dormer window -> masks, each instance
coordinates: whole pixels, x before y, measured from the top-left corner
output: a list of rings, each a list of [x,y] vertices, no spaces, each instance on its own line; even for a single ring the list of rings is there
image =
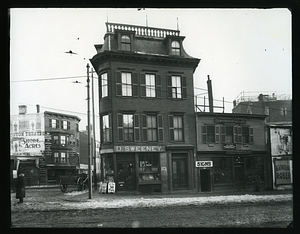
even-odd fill
[[[130,38],[130,37],[126,35],[123,35],[121,38],[121,50],[128,51],[132,50],[130,48],[131,43]]]
[[[174,55],[180,55],[180,45],[178,41],[172,41],[171,46],[171,54]]]

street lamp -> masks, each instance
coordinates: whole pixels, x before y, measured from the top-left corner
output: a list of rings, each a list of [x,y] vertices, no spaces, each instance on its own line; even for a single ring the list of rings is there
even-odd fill
[[[92,161],[91,156],[91,152],[90,134],[90,100],[89,81],[90,83],[89,76],[89,64],[87,64],[87,99],[87,109],[88,127],[88,173],[89,181],[88,179],[89,185],[88,183],[89,191],[89,199],[92,199],[92,181],[91,164]]]

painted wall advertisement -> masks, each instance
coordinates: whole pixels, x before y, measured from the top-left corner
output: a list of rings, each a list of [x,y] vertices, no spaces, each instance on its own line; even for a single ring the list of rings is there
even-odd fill
[[[24,134],[15,135],[11,136],[11,154],[14,155],[28,155],[37,156],[42,155],[43,152],[45,148],[44,135],[42,134],[26,134],[26,132],[22,133]]]
[[[287,185],[292,184],[292,161],[290,160],[286,160],[274,159],[274,163],[275,183],[276,187],[278,185]]]

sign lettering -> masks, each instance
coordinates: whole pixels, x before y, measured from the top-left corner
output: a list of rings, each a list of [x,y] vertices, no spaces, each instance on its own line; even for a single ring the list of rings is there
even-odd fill
[[[146,145],[148,146],[114,146],[114,151],[117,152],[164,152],[165,150],[165,146],[150,146]]]
[[[196,167],[213,167],[213,161],[196,161]]]

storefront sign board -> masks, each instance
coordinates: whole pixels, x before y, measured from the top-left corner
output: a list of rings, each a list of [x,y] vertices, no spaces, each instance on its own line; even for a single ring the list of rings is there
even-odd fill
[[[165,146],[155,146],[147,145],[145,146],[114,146],[114,151],[117,152],[165,152]]]
[[[196,161],[196,167],[213,167],[213,161]]]
[[[246,124],[246,120],[244,119],[215,119],[215,123],[229,123],[242,124]]]

